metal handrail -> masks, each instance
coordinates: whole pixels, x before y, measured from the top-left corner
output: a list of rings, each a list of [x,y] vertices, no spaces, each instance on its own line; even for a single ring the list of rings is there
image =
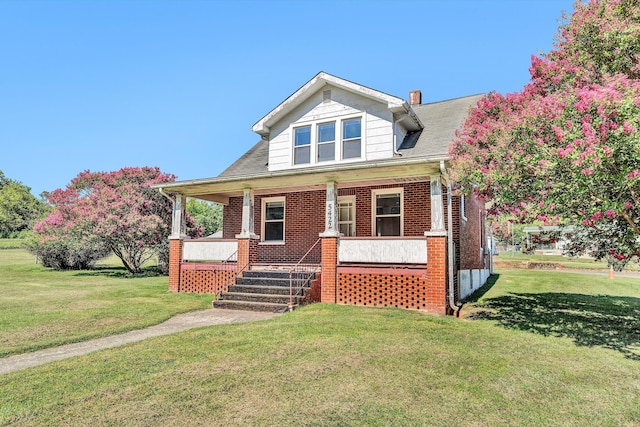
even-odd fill
[[[247,263],[241,267],[238,263],[238,255],[239,251],[249,244],[249,240],[247,240],[241,244],[244,245],[240,247],[225,260],[219,264],[220,268],[214,268],[214,272],[217,271],[232,271],[232,264],[235,258],[235,273],[230,281],[226,283],[227,287],[235,281],[246,269],[250,263],[249,259],[247,259]]]
[[[304,286],[309,280],[316,271],[314,265],[311,272],[308,265],[306,270],[300,268],[303,261],[311,252],[318,244],[322,240],[319,238],[300,259],[289,271],[290,286],[290,290],[289,311],[293,310],[294,305],[293,302],[293,298],[298,295]],[[295,279],[299,282],[295,295],[294,296],[293,289],[293,278],[294,274],[297,274],[301,275]]]

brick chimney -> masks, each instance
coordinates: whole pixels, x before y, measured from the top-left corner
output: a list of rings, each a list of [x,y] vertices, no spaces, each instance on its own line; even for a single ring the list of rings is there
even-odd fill
[[[420,90],[411,90],[409,94],[409,99],[410,105],[418,105],[422,103],[422,99],[421,92]]]

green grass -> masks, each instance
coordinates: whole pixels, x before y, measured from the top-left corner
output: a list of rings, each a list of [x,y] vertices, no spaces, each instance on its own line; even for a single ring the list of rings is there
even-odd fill
[[[200,328],[0,376],[0,425],[87,425],[168,426],[199,425],[368,426],[372,425],[497,426],[640,426],[640,361],[633,356],[637,344],[640,280],[619,278],[609,282],[594,276],[530,271],[502,270],[498,279],[469,307],[471,313],[516,315],[535,327],[518,327],[491,317],[443,318],[405,310],[316,304],[266,321]],[[564,316],[563,311],[581,313],[582,328],[567,328],[565,333],[552,333],[534,326],[579,320]],[[501,300],[522,294],[531,299],[521,312]],[[619,345],[611,345],[604,337],[608,332],[619,336],[623,320],[629,331]],[[553,301],[540,295],[563,294],[569,307],[537,306]],[[598,336],[588,322],[593,317],[601,338],[588,343],[577,338]],[[560,311],[557,322],[549,315],[552,308]]]
[[[5,249],[17,249],[21,248],[24,242],[24,240],[22,239],[18,239],[0,238],[0,250]]]
[[[32,255],[21,249],[0,250],[0,357],[127,331],[159,323],[178,313],[209,307],[212,295],[174,294],[168,292],[167,277],[155,274],[151,269],[145,277],[131,277],[124,268],[112,259],[108,259],[93,270],[83,271],[53,271],[36,264]]]
[[[556,263],[565,268],[574,269],[579,269],[592,270],[596,269],[607,270],[608,268],[606,261],[599,261],[589,258],[571,258],[566,256],[558,255],[530,254],[524,254],[520,252],[501,252],[498,256],[494,256],[494,262],[513,264],[517,265],[527,263]],[[625,265],[625,270],[632,271],[636,271],[640,270],[640,264],[633,262]]]

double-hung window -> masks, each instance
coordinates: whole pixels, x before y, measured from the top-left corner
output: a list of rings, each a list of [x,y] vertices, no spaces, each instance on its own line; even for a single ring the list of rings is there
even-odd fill
[[[262,233],[264,241],[284,241],[285,209],[285,201],[284,197],[278,197],[276,198],[266,198],[262,200]]]
[[[343,196],[338,198],[338,222],[339,232],[346,236],[355,236],[355,196]]]
[[[294,164],[306,164],[310,163],[311,155],[311,126],[305,126],[305,127],[294,128]]]
[[[372,190],[373,217],[372,229],[374,236],[399,236],[403,235],[403,189],[394,189]]]
[[[325,123],[317,125],[317,161],[319,162],[335,160],[335,121],[330,123]]]
[[[361,158],[361,118],[342,121],[342,159],[357,158]]]

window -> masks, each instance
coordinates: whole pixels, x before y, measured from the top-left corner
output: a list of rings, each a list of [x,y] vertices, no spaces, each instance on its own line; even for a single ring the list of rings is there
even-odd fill
[[[262,200],[262,231],[263,241],[284,241],[285,202],[284,197],[280,197],[276,198],[266,198]]]
[[[311,126],[305,126],[307,127],[296,128],[294,131],[294,164],[305,164],[310,163],[311,145]]]
[[[372,190],[373,217],[372,229],[374,236],[399,236],[403,235],[403,189],[398,188],[394,189]]]
[[[346,120],[342,122],[342,158],[345,159],[361,157],[361,119],[356,119]]]
[[[356,236],[355,221],[355,196],[344,196],[338,198],[338,222],[339,232],[346,236]]]
[[[464,194],[460,196],[460,212],[461,218],[465,221],[467,221],[466,212],[466,205],[465,200],[465,196]]]
[[[334,160],[335,158],[335,122],[329,123],[319,124],[317,128],[317,158],[318,162]]]

